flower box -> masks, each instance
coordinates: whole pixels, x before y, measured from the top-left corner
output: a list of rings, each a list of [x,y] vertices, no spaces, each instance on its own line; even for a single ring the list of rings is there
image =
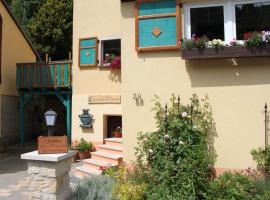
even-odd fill
[[[182,52],[182,58],[186,60],[206,59],[221,58],[235,58],[256,57],[265,57],[270,56],[270,45],[268,45],[264,47],[248,47],[244,46],[238,47],[233,47],[213,48],[204,48],[200,49],[196,48],[190,49],[185,48],[181,50]]]

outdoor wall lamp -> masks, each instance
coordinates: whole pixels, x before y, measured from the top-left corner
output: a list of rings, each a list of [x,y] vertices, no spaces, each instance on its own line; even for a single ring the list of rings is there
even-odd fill
[[[57,115],[56,112],[51,109],[50,109],[44,113],[44,117],[45,117],[46,124],[48,127],[48,136],[53,136],[53,127],[55,124]]]

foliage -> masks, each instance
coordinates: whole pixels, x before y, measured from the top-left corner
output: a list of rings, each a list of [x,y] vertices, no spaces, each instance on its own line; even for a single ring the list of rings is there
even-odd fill
[[[225,45],[224,41],[223,41],[219,39],[215,39],[211,41],[208,43],[208,46],[218,49],[219,48],[223,48]]]
[[[148,178],[146,174],[143,169],[138,167],[135,165],[133,169],[128,169],[126,166],[116,167],[105,170],[105,174],[110,176],[114,178],[115,179],[117,183],[114,189],[114,196],[119,200],[144,200],[145,198],[145,193],[147,186]]]
[[[112,69],[120,69],[121,67],[121,57],[114,54],[105,54],[105,58],[102,62],[102,65],[105,66],[106,66]]]
[[[35,18],[38,11],[41,6],[46,0],[10,0],[6,2],[10,5],[10,7],[11,11],[15,18],[22,27],[27,34],[29,34],[29,30],[28,30],[27,26],[31,20]]]
[[[80,141],[81,142],[76,145],[76,149],[81,152],[85,151],[86,152],[90,150],[92,150],[93,146],[91,142],[88,142],[82,138]]]
[[[260,32],[248,32],[244,34],[245,45],[249,47],[258,46],[264,46],[266,45],[266,41],[263,40],[262,33]]]
[[[147,174],[150,181],[147,190],[147,199],[151,200],[158,199],[166,199],[171,200],[180,199],[204,199],[206,195],[209,180],[211,176],[210,166],[214,164],[215,156],[213,149],[213,143],[214,125],[211,114],[211,110],[207,98],[200,101],[196,95],[192,96],[190,105],[184,105],[178,101],[174,95],[171,99],[171,104],[167,112],[162,106],[158,98],[155,101],[155,106],[157,126],[158,130],[150,133],[140,133],[138,139],[138,146],[136,149],[136,153],[140,166],[147,168],[148,166]]]
[[[186,48],[190,49],[195,48],[203,48],[207,47],[207,45],[209,41],[209,39],[205,36],[201,37],[197,37],[193,36],[192,39],[185,39],[181,41],[181,44],[182,48]]]
[[[208,198],[210,200],[251,200],[255,199],[254,194],[256,190],[255,181],[253,180],[249,177],[240,173],[231,173],[227,172],[220,176],[214,181],[210,183]]]
[[[115,181],[111,178],[107,176],[93,176],[91,177],[86,179],[81,183],[77,186],[75,190],[70,197],[69,200],[114,200],[113,194],[113,190],[115,183]]]
[[[46,0],[42,5],[38,11],[35,18],[32,19],[28,26],[30,37],[35,47],[43,58],[45,54],[49,54],[53,59],[62,59],[67,58],[68,52],[71,51],[72,37],[72,0]]]
[[[263,174],[270,177],[270,146],[269,146],[265,148],[252,149],[251,153],[253,157],[253,158],[257,163],[258,170]]]

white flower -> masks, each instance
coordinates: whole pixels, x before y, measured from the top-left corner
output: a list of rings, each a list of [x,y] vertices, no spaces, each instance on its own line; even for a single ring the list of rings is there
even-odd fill
[[[184,142],[180,140],[179,142],[179,146],[180,145],[186,144]]]
[[[169,138],[169,135],[165,135],[164,138],[166,140],[170,139]]]
[[[151,149],[149,149],[149,153],[152,154],[153,152],[153,150]]]
[[[195,125],[194,124],[193,129],[197,129],[197,126]]]
[[[181,117],[186,117],[187,116],[187,112],[183,112],[181,115],[183,116]]]

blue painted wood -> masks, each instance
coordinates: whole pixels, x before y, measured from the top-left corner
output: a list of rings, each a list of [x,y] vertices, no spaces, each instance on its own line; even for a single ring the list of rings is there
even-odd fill
[[[138,7],[138,15],[141,16],[148,15],[163,14],[172,13],[176,13],[176,1],[174,0],[160,0],[162,1],[152,2],[148,2],[140,3]]]
[[[65,86],[69,86],[69,75],[68,77],[69,73],[68,75],[69,68],[69,64],[64,64],[64,84]]]
[[[86,49],[80,49],[80,65],[95,65],[96,63],[96,49],[94,48],[88,48]],[[88,54],[90,55],[87,55]]]
[[[57,72],[56,70],[57,83],[56,81],[57,88],[58,87],[62,86],[61,85],[61,64],[57,64],[56,67]]]
[[[28,87],[28,75],[27,72],[28,74],[27,70],[27,66],[28,65],[24,64],[23,69],[23,87],[26,88]]]
[[[21,86],[21,69],[19,64],[17,64],[16,69],[17,67],[16,75],[17,79],[16,77],[16,84],[17,88],[20,88]]]
[[[37,64],[36,67],[36,87],[41,87],[41,78],[40,73],[41,75],[41,69],[40,64]]]
[[[84,40],[80,40],[80,47],[83,47],[96,46],[96,39],[82,39]]]
[[[30,65],[29,71],[30,69],[29,76],[29,87],[32,88],[33,87],[34,79],[34,66],[35,65],[31,64]]]
[[[66,106],[66,120],[67,132],[68,142],[70,146],[71,144],[71,95],[67,95]]]
[[[155,18],[139,20],[139,47],[154,47],[167,46],[176,45],[177,43],[176,18],[174,17],[168,17],[164,18]],[[153,28],[159,28],[162,32],[159,37],[155,37],[152,33]]]
[[[50,73],[50,79],[49,77],[50,86],[53,86],[54,84],[54,64],[50,64],[50,69],[49,67],[50,71],[49,69]]]
[[[43,87],[46,87],[47,85],[47,64],[43,64],[43,78],[42,76],[43,83]]]

